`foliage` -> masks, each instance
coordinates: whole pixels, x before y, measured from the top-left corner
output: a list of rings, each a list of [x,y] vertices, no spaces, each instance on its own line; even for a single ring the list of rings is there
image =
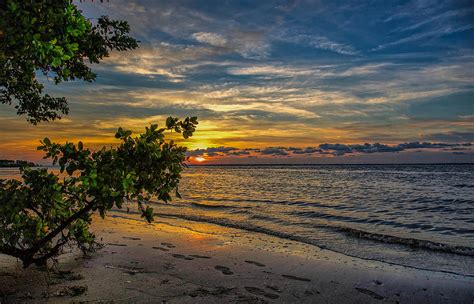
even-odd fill
[[[19,115],[27,115],[28,121],[34,124],[59,118],[64,114],[68,114],[68,107],[66,97],[54,97],[43,93],[44,86],[37,80],[37,72],[42,73],[47,77],[53,75],[55,84],[65,81],[80,79],[87,81],[93,81],[96,76],[86,63],[98,63],[113,50],[123,51],[136,48],[138,42],[129,36],[129,26],[126,21],[112,20],[105,16],[100,17],[95,24],[85,18],[73,3],[69,0],[48,1],[44,0],[26,1],[22,0],[1,0],[0,5],[0,102],[4,104],[16,103],[15,107]]]
[[[25,268],[34,263],[41,264],[60,253],[64,246],[76,246],[86,253],[94,248],[94,234],[89,229],[92,212],[97,211],[102,217],[113,207],[121,208],[124,201],[136,201],[143,217],[150,223],[153,219],[153,209],[146,203],[153,197],[166,202],[171,200],[173,191],[179,198],[178,185],[184,164],[186,148],[176,145],[173,140],[165,141],[164,131],[171,130],[181,133],[186,138],[192,135],[198,122],[196,117],[187,118],[183,121],[171,117],[166,120],[166,127],[158,129],[156,124],[146,129],[145,133],[133,138],[130,131],[119,128],[115,136],[122,141],[118,147],[93,151],[84,148],[82,142],[61,144],[53,143],[46,137],[37,149],[45,152],[45,158],[50,158],[54,164],[59,164],[63,178],[44,169],[33,169],[27,166],[21,169],[23,182],[15,180],[0,180],[0,253],[7,254],[21,259]]]
[[[67,246],[80,248],[84,253],[94,249],[96,244],[90,228],[92,212],[97,212],[103,217],[110,208],[121,208],[125,201],[136,201],[143,217],[150,222],[153,218],[153,209],[146,203],[153,197],[166,202],[170,200],[173,192],[179,197],[178,186],[185,159],[185,148],[178,146],[172,141],[165,141],[164,132],[170,130],[181,133],[184,138],[191,137],[197,124],[196,117],[187,118],[183,121],[170,117],[163,129],[154,124],[141,135],[132,139],[130,131],[119,129],[115,137],[122,141],[118,147],[92,151],[84,148],[82,143],[55,144],[46,137],[39,148],[55,165],[59,165],[61,174],[55,174],[45,169],[35,169],[25,166],[20,169],[23,180],[0,180],[0,253],[20,258],[25,268],[32,264],[44,264],[47,260],[56,256]],[[87,64],[98,63],[113,50],[123,51],[136,48],[138,42],[129,36],[129,26],[126,21],[112,20],[104,15],[94,23],[85,18],[71,0],[45,1],[1,0],[0,5],[0,103],[14,105],[19,115],[27,115],[28,121],[34,124],[59,118],[69,112],[65,97],[53,97],[43,92],[44,86],[39,81],[37,75],[52,76],[55,84],[76,79],[93,81],[96,76]]]

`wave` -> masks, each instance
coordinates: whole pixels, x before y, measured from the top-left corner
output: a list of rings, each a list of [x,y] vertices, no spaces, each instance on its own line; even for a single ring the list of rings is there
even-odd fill
[[[297,201],[282,201],[263,199],[254,199],[246,198],[242,199],[238,198],[220,198],[198,197],[190,197],[186,199],[202,201],[203,200],[221,202],[225,202],[248,203],[262,203],[267,204],[265,203],[273,204],[291,206],[307,206],[327,208],[335,209],[339,210],[346,209],[353,209],[353,206],[347,206],[339,204],[335,205],[325,204],[317,202]],[[242,206],[237,207],[242,209]]]
[[[402,223],[397,221],[373,218],[355,217],[348,216],[344,215],[337,215],[320,212],[310,211],[294,211],[286,213],[293,216],[305,218],[309,218],[326,219],[344,222],[355,223],[390,226],[398,228],[415,229],[419,229],[427,231],[436,231],[445,233],[468,234],[474,234],[474,229],[458,228],[454,228],[442,226],[434,226],[429,224],[411,223]]]
[[[191,206],[203,209],[225,209],[242,208],[250,208],[248,207],[239,207],[228,205],[214,205],[204,204],[192,202],[193,203],[190,203]]]
[[[298,222],[296,226],[318,229],[324,229],[338,232],[350,237],[384,243],[406,246],[417,249],[423,249],[433,251],[449,253],[467,256],[474,256],[474,248],[460,245],[454,245],[414,238],[401,237],[385,234],[370,232],[337,224],[321,223],[312,223]],[[286,214],[303,218],[311,218],[326,219],[331,221],[368,224],[379,224],[398,228],[413,229],[421,229],[427,231],[437,231],[443,233],[469,234],[474,233],[472,229],[435,226],[426,224],[416,223],[403,223],[391,220],[371,218],[358,218],[340,214],[330,214],[322,212],[310,211],[293,211]],[[291,235],[290,239],[287,234],[279,232],[277,233],[266,228],[253,224],[242,222],[237,223],[229,219],[200,216],[189,216],[181,214],[174,214],[162,213],[159,215],[168,216],[173,216],[194,221],[201,221],[234,228],[258,232],[302,242],[318,246],[322,244],[315,244],[313,240],[300,236]],[[233,214],[247,214],[250,220],[261,220],[268,222],[276,223],[288,226],[296,224],[281,219],[251,212],[252,206],[241,206],[218,204],[215,205],[194,202],[187,204],[163,204],[170,206],[191,207],[209,210],[228,210]],[[275,201],[254,199],[252,201],[276,203]],[[208,201],[230,201],[225,199],[216,199],[212,198]],[[301,204],[304,202],[280,202],[287,204]],[[233,201],[250,201],[245,199],[234,199]]]
[[[460,188],[474,188],[474,184],[457,184],[453,185],[453,187]]]
[[[474,248],[466,246],[452,245],[442,243],[419,239],[411,238],[405,238],[383,234],[369,232],[357,229],[346,227],[339,227],[335,229],[353,237],[386,243],[391,244],[405,245],[412,248],[449,253],[460,255],[470,256],[474,256]]]
[[[319,228],[325,228],[342,233],[351,237],[390,244],[406,246],[412,248],[467,256],[474,256],[474,248],[466,246],[454,245],[413,238],[406,238],[370,232],[353,228],[345,227],[318,225]],[[215,218],[203,216],[169,213],[155,213],[156,216],[180,218],[186,220],[209,223],[227,227],[265,234],[316,246],[323,248],[328,247],[315,240],[310,238],[280,231],[276,231],[268,228],[249,223],[239,222],[235,222],[225,218]]]
[[[258,214],[254,214],[249,217],[251,219],[257,220],[261,220],[268,221],[276,223],[281,223],[282,221],[282,220],[272,217],[264,215]],[[289,224],[291,223],[285,222],[285,224]]]

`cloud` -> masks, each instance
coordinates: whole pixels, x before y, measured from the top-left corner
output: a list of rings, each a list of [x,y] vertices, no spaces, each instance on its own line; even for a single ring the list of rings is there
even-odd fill
[[[199,32],[193,34],[192,37],[196,40],[200,42],[209,44],[213,46],[222,47],[226,46],[227,43],[227,39],[226,39],[222,36],[218,34],[214,33]]]
[[[474,12],[474,7],[462,9],[454,10],[449,10],[433,16],[411,25],[403,28],[402,31],[411,31],[430,24],[434,22],[441,22],[445,23],[447,19],[453,18],[453,17],[457,18],[471,13]]]
[[[286,148],[280,147],[269,147],[261,150],[260,151],[261,154],[266,155],[272,155],[277,156],[275,155],[281,156],[285,156],[289,154],[286,150]]]
[[[307,147],[303,149],[293,148],[295,149],[291,150],[293,154],[307,154],[322,153],[323,151],[323,150],[313,147]],[[290,148],[289,149],[290,151]]]
[[[320,116],[315,113],[307,110],[296,108],[294,105],[293,107],[280,103],[254,102],[249,103],[245,103],[237,104],[230,103],[224,104],[209,104],[205,106],[208,109],[216,112],[239,113],[250,111],[254,113],[260,112],[267,113],[273,113],[297,117],[316,118]]]
[[[356,153],[363,153],[367,154],[374,153],[400,152],[405,150],[416,149],[438,149],[452,147],[459,147],[461,146],[466,147],[472,145],[469,143],[442,143],[420,142],[409,142],[391,146],[384,144],[376,143],[372,144],[368,143],[362,144],[354,144],[350,145],[344,144],[322,144],[318,147],[323,151],[328,151],[334,155],[342,155]]]
[[[360,52],[356,50],[352,45],[346,44],[334,41],[325,36],[317,34],[309,34],[293,33],[295,32],[290,30],[285,32],[284,32],[277,35],[277,39],[283,41],[291,43],[303,45],[323,50],[334,52],[343,55],[358,55]]]
[[[416,48],[415,42],[419,45],[423,43],[433,44],[434,41],[439,42],[441,37],[470,30],[474,27],[472,24],[472,19],[474,11],[474,7],[459,2],[459,5],[453,5],[453,3],[440,1],[436,2],[426,1],[411,1],[406,4],[398,7],[393,15],[385,19],[385,22],[396,22],[401,25],[391,31],[389,36],[394,37],[395,40],[381,44],[371,50],[376,51],[403,44],[413,43]]]
[[[226,33],[226,36],[216,33],[208,32],[197,32],[192,34],[191,37],[198,42],[209,45],[218,49],[224,53],[239,53],[242,57],[252,59],[258,59],[267,57],[270,51],[271,45],[266,39],[264,30],[234,30]]]
[[[267,40],[265,35],[265,31],[261,30],[241,30],[233,33],[231,39],[230,48],[235,50],[245,58],[252,59],[262,59],[268,57],[270,54],[271,44]]]
[[[232,147],[226,147],[220,146],[222,147],[211,147],[203,149],[198,149],[187,151],[186,154],[188,157],[191,156],[207,156],[212,157],[216,156],[229,155],[235,155],[231,153],[237,153],[233,151],[239,150],[239,149]]]
[[[174,44],[166,42],[160,42],[158,43],[144,44],[138,50],[130,51],[124,54],[113,52],[110,58],[105,59],[104,65],[100,65],[93,68],[100,73],[104,71],[110,72],[110,70],[115,71],[119,74],[144,75],[152,78],[158,76],[162,76],[166,80],[173,82],[179,82],[183,81],[189,71],[198,68],[202,65],[207,63],[205,59],[222,54],[223,50],[214,48],[213,46],[203,46]],[[194,61],[194,65],[189,63]]]
[[[474,28],[474,25],[453,26],[449,25],[445,25],[437,29],[430,31],[418,33],[387,43],[378,45],[377,47],[372,49],[371,51],[377,51],[382,50],[386,48],[402,44],[413,42],[424,39],[431,38],[436,38],[452,34],[469,30]]]
[[[233,67],[226,69],[230,75],[265,75],[284,77],[307,76],[313,74],[318,70],[314,70],[306,68],[300,68],[280,66],[270,65],[256,65],[258,66],[240,67]]]
[[[320,144],[319,147],[277,147],[255,148],[244,148],[222,147],[192,150],[188,152],[188,156],[228,157],[245,155],[246,156],[260,157],[303,156],[319,155],[322,156],[341,156],[351,154],[395,153],[410,150],[431,150],[454,151],[464,151],[463,154],[472,149],[473,143],[445,143],[423,142],[408,142],[395,145],[390,145],[378,143],[350,144],[343,144],[339,143],[331,144],[330,143]]]
[[[250,152],[249,151],[245,151],[241,150],[242,151],[235,151],[228,153],[228,155],[232,155],[236,156],[243,155],[250,155]]]
[[[360,52],[356,51],[351,45],[340,43],[333,41],[326,37],[322,36],[301,36],[296,39],[302,42],[307,42],[311,46],[315,48],[332,51],[340,54],[347,55],[356,55]]]

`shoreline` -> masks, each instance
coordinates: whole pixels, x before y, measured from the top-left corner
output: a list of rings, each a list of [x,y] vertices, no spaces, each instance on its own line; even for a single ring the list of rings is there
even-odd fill
[[[353,258],[369,261],[384,263],[392,265],[420,270],[444,273],[474,278],[474,273],[467,271],[463,273],[456,271],[441,269],[434,270],[426,267],[409,265],[391,261],[387,261],[377,258],[364,257],[349,253],[313,242],[309,241],[303,237],[282,232],[278,232],[262,227],[251,227],[231,222],[221,221],[219,219],[209,218],[203,219],[202,217],[190,215],[183,215],[160,213],[155,213],[156,216],[162,219],[166,218],[170,221],[179,220],[190,222],[196,222],[245,231],[249,233],[263,234],[267,236],[291,241],[313,246]],[[438,246],[451,246],[441,243],[436,243],[431,241],[411,238],[403,238],[363,231],[357,231],[357,233],[370,234],[374,236],[373,238],[367,237],[358,237],[365,240],[376,241],[380,244],[393,245],[404,247],[408,250],[423,250],[435,254],[457,255],[469,258],[473,258],[472,251],[474,247],[452,246],[455,250],[440,250],[437,248],[430,248],[429,245]],[[127,212],[123,210],[116,209],[114,212],[121,214],[113,216],[127,218],[127,216],[140,214],[134,211]],[[401,239],[406,242],[390,242],[391,239]],[[456,250],[469,250],[472,252],[456,252]],[[349,228],[339,228],[343,234],[345,229],[350,230]],[[382,240],[378,237],[387,237],[389,240]]]
[[[141,303],[145,302],[196,303],[264,303],[268,302],[291,303],[334,303],[472,303],[474,296],[474,278],[446,273],[422,270],[352,257],[314,246],[263,234],[206,223],[156,217],[156,223],[147,224],[137,216],[129,219],[111,211],[104,221],[96,216],[92,224],[98,241],[106,245],[89,259],[84,259],[74,252],[60,256],[59,272],[49,274],[34,267],[23,270],[16,260],[5,256],[0,256],[0,303],[43,303],[96,302]]]

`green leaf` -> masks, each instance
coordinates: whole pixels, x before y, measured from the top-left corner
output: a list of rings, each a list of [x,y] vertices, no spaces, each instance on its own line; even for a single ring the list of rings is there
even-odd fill
[[[63,198],[61,193],[55,193],[53,197],[53,200],[60,203],[61,201],[62,203]]]
[[[11,1],[9,3],[9,7],[12,12],[18,11],[17,10],[17,6],[15,2]]]
[[[51,64],[53,67],[57,67],[62,63],[61,59],[56,57],[55,59],[54,57],[51,63]]]
[[[69,46],[68,48],[72,51],[76,51],[80,48],[79,47],[78,43],[72,43],[67,46]]]

